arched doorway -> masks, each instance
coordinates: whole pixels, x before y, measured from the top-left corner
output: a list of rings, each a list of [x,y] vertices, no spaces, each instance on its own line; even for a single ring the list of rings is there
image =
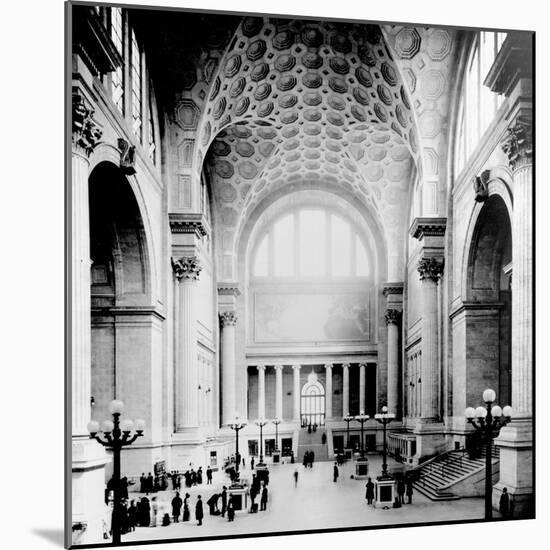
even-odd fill
[[[325,390],[323,386],[318,380],[313,370],[308,377],[308,381],[303,385],[301,393],[301,426],[322,426],[325,422]]]

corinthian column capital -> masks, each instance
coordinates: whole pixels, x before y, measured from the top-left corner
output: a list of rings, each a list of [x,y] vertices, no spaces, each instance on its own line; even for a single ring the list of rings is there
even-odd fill
[[[390,309],[386,309],[385,314],[385,320],[387,325],[393,324],[394,325],[398,325],[401,314],[401,311],[394,309],[388,308]]]
[[[511,168],[515,170],[526,164],[532,163],[532,121],[527,117],[519,115],[514,121],[512,125],[507,130],[501,144],[503,150],[508,157]]]
[[[178,280],[198,280],[200,272],[202,269],[199,260],[195,255],[190,257],[182,257],[176,260],[172,257],[172,267],[175,275]]]
[[[72,140],[74,145],[81,150],[88,156],[91,154],[102,136],[102,131],[98,125],[93,119],[94,110],[87,107],[81,95],[77,93],[73,93],[72,98]]]
[[[235,326],[237,322],[238,318],[237,312],[233,311],[225,311],[219,313],[219,316],[222,327],[231,326]]]
[[[420,259],[417,270],[420,274],[420,280],[424,280],[429,279],[434,282],[437,283],[443,273],[444,264],[444,260],[431,257]]]

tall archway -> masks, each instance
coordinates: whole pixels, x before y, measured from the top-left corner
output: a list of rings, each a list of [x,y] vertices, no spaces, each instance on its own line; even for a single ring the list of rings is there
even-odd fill
[[[308,380],[303,386],[301,392],[301,426],[323,426],[325,423],[325,389],[317,379],[314,373],[308,375]]]

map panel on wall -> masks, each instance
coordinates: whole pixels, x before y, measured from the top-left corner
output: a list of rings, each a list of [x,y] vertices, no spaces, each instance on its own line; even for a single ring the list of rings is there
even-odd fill
[[[289,342],[347,341],[370,340],[370,303],[368,293],[335,293],[300,294],[296,293],[256,293],[254,299],[254,341],[258,343]]]

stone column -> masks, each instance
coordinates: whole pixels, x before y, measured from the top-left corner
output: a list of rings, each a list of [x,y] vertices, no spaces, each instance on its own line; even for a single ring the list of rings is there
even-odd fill
[[[281,421],[283,418],[283,365],[279,364],[275,365],[276,385],[276,415]]]
[[[345,362],[342,366],[343,374],[343,383],[342,404],[342,408],[343,416],[349,415],[349,372],[350,364]]]
[[[257,365],[258,375],[258,418],[265,418],[265,365]]]
[[[102,529],[102,505],[105,476],[104,464],[110,460],[98,443],[89,439],[87,428],[91,415],[91,308],[89,198],[88,182],[89,176],[89,157],[103,134],[93,119],[94,112],[79,92],[74,92],[72,98],[72,147],[70,191],[71,217],[69,232],[71,239],[71,341],[70,371],[71,375],[71,461],[72,467],[70,512],[72,524],[86,524],[86,531],[73,531],[72,542],[80,544],[96,542],[100,540]]]
[[[301,365],[292,365],[293,372],[294,400],[293,414],[293,418],[296,422],[300,420],[300,371]]]
[[[514,415],[511,423],[501,430],[500,437],[495,441],[500,448],[500,479],[493,493],[493,504],[497,509],[502,488],[506,487],[514,504],[514,517],[531,517],[534,512],[532,456],[533,441],[532,405],[533,380],[532,335],[533,328],[532,289],[532,254],[533,250],[532,231],[532,201],[533,187],[532,164],[532,137],[531,110],[525,107],[514,116],[503,143],[503,148],[508,156],[513,174],[512,256],[513,260],[512,275],[512,404]]]
[[[178,299],[177,303],[179,324],[176,328],[178,337],[176,364],[176,430],[180,431],[198,427],[198,380],[197,357],[197,317],[196,306],[197,282],[201,269],[197,256],[185,257],[176,260],[172,258],[172,265],[175,277],[178,282],[177,289]]]
[[[333,399],[332,378],[332,372],[333,364],[325,364],[326,374],[326,407],[325,414],[327,419],[332,418],[333,414],[332,399]]]
[[[387,326],[387,344],[388,348],[387,359],[387,402],[388,412],[392,413],[397,415],[398,404],[399,386],[399,320],[402,313],[396,309],[387,309],[385,313],[385,318]]]
[[[365,373],[366,363],[360,363],[359,366],[359,411],[361,415],[365,412],[365,386],[366,388],[365,379]]]
[[[438,317],[437,284],[443,272],[443,260],[430,257],[421,259],[418,266],[421,282],[421,305],[422,327],[422,362],[421,366],[422,394],[420,407],[422,420],[439,421],[440,383],[439,349],[438,334]]]
[[[237,315],[235,311],[225,311],[219,313],[221,329],[221,350],[222,372],[222,423],[226,424],[230,422],[234,419],[236,412],[235,389],[235,327],[237,320]]]

